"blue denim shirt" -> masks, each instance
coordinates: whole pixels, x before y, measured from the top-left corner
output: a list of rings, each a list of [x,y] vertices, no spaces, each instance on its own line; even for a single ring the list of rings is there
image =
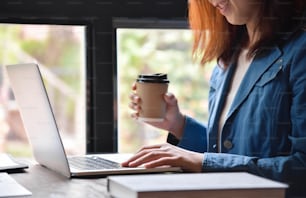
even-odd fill
[[[178,145],[183,148],[204,153],[203,171],[247,171],[261,176],[288,183],[290,187],[287,195],[306,193],[306,31],[300,30],[282,40],[279,44],[267,49],[255,56],[248,70],[243,79],[227,115],[220,139],[218,137],[218,127],[220,115],[235,67],[233,63],[226,71],[217,66],[213,71],[210,83],[209,106],[210,117],[206,126],[187,116],[183,136]],[[221,153],[217,152],[219,142],[221,146]]]

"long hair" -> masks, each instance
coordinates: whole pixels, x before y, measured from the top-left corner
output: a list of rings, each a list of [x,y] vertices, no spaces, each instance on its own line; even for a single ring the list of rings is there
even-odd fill
[[[189,0],[189,20],[190,26],[194,34],[193,56],[199,55],[201,64],[217,59],[220,59],[225,67],[227,67],[233,59],[237,58],[237,49],[238,49],[247,43],[248,37],[246,27],[242,25],[233,25],[227,22],[226,18],[222,15],[219,12],[208,0]],[[255,29],[256,34],[259,36],[259,40],[252,45],[247,56],[250,57],[262,47],[266,47],[276,42],[280,35],[287,34],[291,32],[304,20],[301,16],[305,10],[306,0],[257,0],[261,5],[258,15],[258,23]]]

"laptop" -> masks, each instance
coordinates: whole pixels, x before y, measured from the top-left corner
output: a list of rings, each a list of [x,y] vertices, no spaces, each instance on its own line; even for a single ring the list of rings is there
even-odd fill
[[[181,172],[181,169],[177,167],[165,167],[149,168],[139,167],[133,168],[125,167],[121,167],[119,163],[130,157],[130,154],[121,154],[117,153],[107,154],[100,154],[76,156],[66,156],[65,150],[61,138],[47,93],[45,88],[40,70],[38,65],[34,63],[23,64],[9,65],[5,66],[13,93],[17,102],[23,123],[32,148],[33,154],[36,161],[41,165],[62,174],[69,178],[73,177],[88,176],[103,176],[119,174],[149,173],[166,172]]]

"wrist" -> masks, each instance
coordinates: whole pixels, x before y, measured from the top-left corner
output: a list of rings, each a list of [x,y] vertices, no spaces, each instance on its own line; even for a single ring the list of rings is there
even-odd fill
[[[185,125],[185,119],[186,121],[185,115],[184,115],[180,113],[177,117],[172,127],[169,128],[169,132],[174,135],[177,139],[181,139],[181,138],[183,135],[183,133]]]

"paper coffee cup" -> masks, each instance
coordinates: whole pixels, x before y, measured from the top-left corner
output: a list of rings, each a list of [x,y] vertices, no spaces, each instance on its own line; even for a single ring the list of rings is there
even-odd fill
[[[137,93],[141,100],[140,104],[141,108],[139,115],[139,120],[144,121],[154,122],[158,122],[163,121],[165,116],[166,110],[166,103],[164,99],[164,94],[167,93],[169,81],[166,74],[156,73],[158,74],[144,74],[138,75],[136,82],[137,89]]]

